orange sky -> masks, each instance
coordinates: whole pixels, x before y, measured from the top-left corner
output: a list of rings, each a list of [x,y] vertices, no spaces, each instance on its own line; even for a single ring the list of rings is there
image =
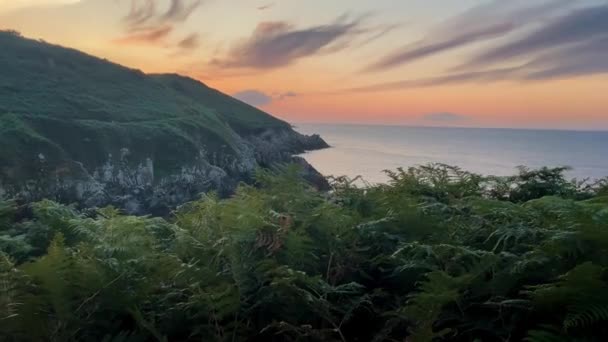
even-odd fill
[[[413,0],[409,1],[377,0],[296,1],[208,0],[0,0],[0,28],[17,29],[27,36],[71,47],[149,72],[176,72],[189,75],[291,122],[335,122],[454,126],[608,129],[608,28],[601,20],[602,13],[608,14],[608,6],[600,0],[474,1]]]

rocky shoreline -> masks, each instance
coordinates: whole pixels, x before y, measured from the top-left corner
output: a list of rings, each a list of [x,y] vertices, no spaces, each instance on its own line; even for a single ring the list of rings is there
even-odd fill
[[[74,203],[78,206],[90,208],[111,205],[121,209],[129,214],[140,215],[149,214],[163,216],[179,205],[197,198],[204,192],[214,191],[223,196],[231,194],[240,182],[252,183],[255,169],[280,164],[294,163],[300,165],[304,176],[319,189],[327,189],[327,182],[315,169],[302,158],[294,155],[307,151],[330,147],[319,135],[306,136],[287,128],[266,130],[258,134],[241,137],[235,134],[237,153],[227,158],[206,152],[203,148],[187,162],[171,173],[161,176],[155,174],[155,160],[135,152],[137,146],[125,146],[120,149],[118,159],[108,150],[108,160],[101,167],[91,167],[77,160],[61,161],[49,161],[41,152],[36,156],[39,172],[35,178],[18,180],[8,183],[0,184],[0,197],[13,198],[22,203],[35,201],[45,198],[64,203]],[[140,160],[133,160],[134,155],[138,156]]]

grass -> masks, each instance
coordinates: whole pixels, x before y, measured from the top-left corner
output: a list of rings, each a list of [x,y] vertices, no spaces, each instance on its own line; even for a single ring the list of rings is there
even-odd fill
[[[94,169],[107,161],[109,153],[117,157],[122,147],[130,148],[132,158],[138,163],[148,157],[154,158],[157,174],[169,173],[192,160],[201,149],[211,153],[219,151],[224,155],[234,154],[236,150],[233,139],[236,134],[247,135],[270,129],[290,129],[288,124],[192,79],[176,75],[149,75],[67,48],[24,38],[13,32],[0,32],[0,67],[2,74],[0,81],[0,145],[12,147],[0,149],[0,164],[18,168],[19,172],[13,172],[23,178],[33,177],[37,156],[41,153],[51,159],[59,161],[75,160],[83,163],[88,169]],[[8,177],[6,171],[1,176]]]

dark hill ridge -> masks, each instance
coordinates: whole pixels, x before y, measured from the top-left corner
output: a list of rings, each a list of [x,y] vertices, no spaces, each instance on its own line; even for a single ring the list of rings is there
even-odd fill
[[[292,156],[303,151],[328,147],[319,136],[304,136],[294,131],[289,124],[192,79],[176,75],[149,75],[70,49],[24,38],[12,32],[0,32],[0,162],[0,196],[14,196],[29,200],[45,197],[67,202],[75,201],[87,206],[114,204],[132,213],[158,212],[192,199],[202,192],[214,189],[226,194],[240,181],[249,180],[255,168],[280,162],[303,161]]]

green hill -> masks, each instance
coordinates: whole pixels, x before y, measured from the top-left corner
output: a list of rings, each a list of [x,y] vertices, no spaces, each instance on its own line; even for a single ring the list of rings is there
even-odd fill
[[[0,145],[0,196],[15,196],[28,201],[44,197],[66,202],[81,202],[87,206],[114,204],[133,212],[165,209],[196,197],[201,192],[209,190],[230,192],[238,181],[247,180],[257,167],[291,160],[294,153],[327,146],[319,136],[307,137],[294,132],[289,124],[192,79],[176,75],[148,75],[75,50],[25,38],[13,32],[0,32]]]

